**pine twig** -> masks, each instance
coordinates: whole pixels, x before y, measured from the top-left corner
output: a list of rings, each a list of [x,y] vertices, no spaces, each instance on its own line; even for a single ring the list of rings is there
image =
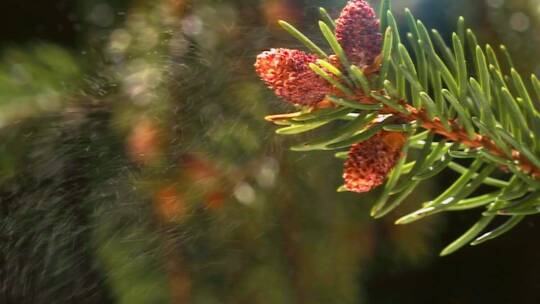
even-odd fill
[[[419,110],[403,100],[399,100],[399,104],[404,107],[410,114],[405,114],[393,108],[386,106],[380,110],[380,114],[388,114],[396,116],[406,122],[419,121],[421,127],[434,133],[440,135],[453,142],[457,142],[463,144],[472,149],[484,149],[495,156],[503,158],[518,164],[524,173],[530,174],[535,179],[540,179],[540,169],[531,162],[528,158],[518,151],[513,148],[512,155],[508,156],[493,140],[486,136],[476,133],[474,134],[474,138],[470,139],[466,131],[453,120],[449,121],[452,131],[447,131],[439,118],[431,119],[425,109]],[[358,96],[353,99],[366,104],[375,104],[380,103],[372,97]]]

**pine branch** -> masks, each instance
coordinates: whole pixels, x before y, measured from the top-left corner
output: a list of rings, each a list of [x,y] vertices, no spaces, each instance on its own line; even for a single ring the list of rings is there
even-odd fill
[[[509,155],[504,152],[494,141],[487,136],[475,132],[472,137],[454,120],[450,120],[450,132],[438,117],[432,118],[425,109],[417,109],[404,100],[399,100],[398,103],[407,110],[406,114],[391,107],[387,106],[378,111],[380,115],[393,115],[405,122],[420,122],[420,127],[443,137],[450,141],[460,143],[472,149],[482,149],[494,156],[502,158],[515,163],[521,168],[521,171],[531,176],[535,179],[540,180],[540,167],[537,166],[522,153],[517,150],[513,149]],[[358,95],[352,96],[348,96],[349,99],[355,100],[362,104],[373,105],[380,104],[374,97],[366,97],[362,92]],[[508,168],[502,167],[506,173]],[[384,98],[392,99],[388,95]]]
[[[400,31],[391,11],[389,0],[382,1],[380,23],[371,7],[363,0],[350,0],[335,23],[322,8],[321,15],[329,24],[318,22],[322,33],[335,55],[328,55],[291,25],[287,23],[280,23],[319,57],[295,50],[275,49],[259,55],[255,66],[259,75],[278,96],[300,108],[300,112],[267,116],[267,120],[284,127],[277,130],[277,134],[292,135],[319,130],[324,126],[333,125],[323,136],[293,147],[293,151],[337,150],[336,157],[345,159],[344,184],[337,191],[366,192],[384,184],[381,196],[372,209],[372,216],[379,218],[392,212],[423,182],[448,169],[460,174],[459,178],[436,198],[422,204],[422,208],[398,220],[396,224],[407,224],[440,212],[485,208],[480,220],[460,238],[446,248],[440,255],[451,254],[467,243],[476,245],[504,234],[514,227],[527,215],[540,213],[540,116],[536,104],[522,77],[514,68],[510,56],[504,47],[500,48],[505,59],[504,65],[500,63],[493,48],[480,46],[472,30],[466,29],[463,17],[458,20],[456,33],[452,34],[452,45],[448,46],[436,30],[430,31],[407,10],[405,14],[409,30],[406,36],[410,43],[413,54],[401,43]],[[508,221],[491,232],[478,236],[498,216],[510,217]],[[534,75],[530,81],[536,97],[540,99],[540,82]],[[492,193],[480,195],[475,194],[481,185],[498,188]],[[498,167],[510,180],[503,180],[492,176]],[[460,164],[460,158],[473,160],[468,168]],[[419,150],[415,160],[409,161],[411,149]],[[350,152],[338,151],[347,147]]]

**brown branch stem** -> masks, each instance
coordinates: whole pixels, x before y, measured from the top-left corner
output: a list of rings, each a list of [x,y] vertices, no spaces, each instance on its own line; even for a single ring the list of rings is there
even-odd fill
[[[514,149],[511,156],[507,155],[493,140],[486,136],[476,133],[473,139],[470,138],[466,131],[453,120],[449,121],[452,131],[447,131],[439,118],[431,119],[425,110],[419,110],[404,101],[400,101],[400,104],[405,107],[409,114],[402,113],[388,106],[379,111],[382,114],[391,114],[407,122],[418,121],[421,127],[434,133],[442,136],[453,142],[458,142],[467,146],[473,149],[477,149],[482,148],[489,152],[493,155],[499,157],[509,160],[518,164],[518,165],[524,173],[529,174],[535,179],[540,179],[540,169],[531,162],[525,155]],[[377,103],[376,99],[363,97],[359,100],[364,103]]]
[[[419,122],[421,127],[445,138],[453,142],[458,142],[472,149],[483,149],[493,155],[516,163],[523,172],[530,175],[534,180],[540,180],[540,168],[534,165],[527,157],[517,150],[513,149],[510,156],[506,153],[489,137],[476,133],[470,138],[466,130],[462,127],[454,120],[448,121],[452,131],[447,131],[439,118],[431,119],[425,109],[419,110],[408,103],[404,99],[398,102],[409,112],[405,114],[393,108],[386,106],[378,112],[381,114],[390,115],[397,117],[406,122],[411,122],[415,121]],[[264,119],[275,123],[297,117],[303,113],[297,111],[296,113],[282,114],[268,116]],[[365,104],[375,104],[380,103],[375,98],[365,96],[362,92],[357,92],[357,96],[342,96],[344,97]],[[329,100],[325,99],[311,110],[315,111],[319,109],[335,107]],[[503,171],[506,168],[502,167]]]

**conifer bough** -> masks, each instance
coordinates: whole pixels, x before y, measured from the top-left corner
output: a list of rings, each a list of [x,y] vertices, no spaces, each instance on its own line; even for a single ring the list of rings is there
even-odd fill
[[[407,32],[402,36],[391,11],[390,0],[382,0],[379,17],[365,0],[350,0],[336,21],[320,8],[322,18],[318,25],[328,44],[327,52],[286,21],[280,21],[281,26],[305,45],[309,53],[299,50],[273,49],[258,56],[255,65],[257,74],[279,97],[298,108],[297,112],[268,116],[267,120],[281,126],[277,134],[291,135],[315,131],[314,139],[291,148],[295,151],[334,150],[337,158],[344,158],[344,184],[338,191],[367,192],[382,185],[382,193],[372,209],[372,216],[379,218],[393,211],[423,182],[449,169],[460,175],[446,190],[432,200],[422,204],[420,209],[397,220],[396,224],[407,224],[441,212],[480,209],[480,219],[462,236],[443,250],[441,255],[451,254],[466,244],[477,245],[508,232],[527,216],[540,213],[540,115],[537,102],[540,97],[540,81],[533,75],[527,84],[514,68],[505,47],[499,47],[504,61],[499,61],[496,51],[489,45],[480,46],[473,31],[465,28],[464,18],[459,18],[449,46],[436,30],[429,30],[406,9]],[[492,227],[496,217],[504,217],[505,221],[497,227]],[[408,40],[409,49],[401,41],[402,37]]]

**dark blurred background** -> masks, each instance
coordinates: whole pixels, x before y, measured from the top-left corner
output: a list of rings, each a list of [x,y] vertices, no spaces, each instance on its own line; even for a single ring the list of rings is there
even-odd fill
[[[7,0],[0,1],[0,270],[0,303],[495,303],[540,303],[540,263],[537,259],[540,249],[533,236],[540,232],[539,219],[528,219],[510,234],[480,247],[466,248],[449,257],[438,258],[438,252],[476,221],[476,212],[441,215],[406,227],[395,227],[392,221],[444,188],[450,175],[429,181],[399,211],[380,221],[369,218],[369,210],[375,195],[338,194],[342,163],[331,154],[290,152],[287,147],[300,139],[277,137],[263,116],[290,110],[256,79],[252,66],[256,54],[271,47],[301,47],[275,24],[280,19],[286,19],[322,43],[316,28],[318,6],[324,6],[336,17],[346,1],[272,0],[45,0],[39,1]],[[540,2],[535,0],[393,0],[400,23],[404,7],[409,7],[419,19],[449,37],[461,15],[484,43],[506,44],[523,74],[540,72]]]

